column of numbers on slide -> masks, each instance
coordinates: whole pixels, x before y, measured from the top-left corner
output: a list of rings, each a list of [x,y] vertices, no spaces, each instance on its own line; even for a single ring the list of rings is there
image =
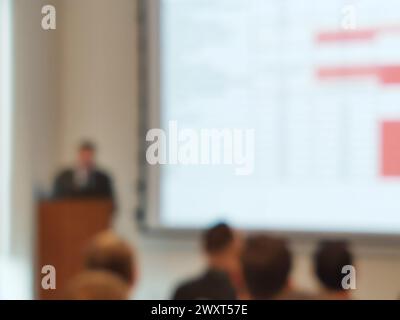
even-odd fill
[[[397,179],[385,179],[400,177],[400,59],[400,1],[353,0],[350,4],[349,0],[160,0],[162,4],[161,16],[162,62],[162,122],[165,127],[169,120],[177,120],[180,128],[250,128],[256,130],[255,167],[254,174],[240,178],[234,175],[232,168],[220,166],[177,166],[163,167],[161,185],[164,213],[171,223],[194,224],[187,210],[200,219],[195,223],[208,223],[220,213],[228,213],[231,221],[252,226],[260,224],[278,228],[315,228],[326,227],[341,230],[350,228],[350,217],[358,229],[387,228],[375,213],[382,210],[394,215],[399,211],[389,199],[398,194],[399,184]],[[344,11],[349,5],[355,13],[356,28],[349,30],[343,25]],[[373,202],[363,201],[371,194],[375,195]],[[302,210],[302,216],[297,216],[297,208]],[[242,212],[252,212],[251,219]],[[336,215],[343,211],[352,214]]]
[[[385,15],[376,2],[370,1],[363,1],[356,11],[363,25],[354,31],[344,30],[341,25],[341,16],[345,1],[318,2],[286,0],[277,2],[273,9],[264,1],[253,2],[256,19],[252,19],[252,30],[257,30],[257,34],[253,35],[252,50],[256,71],[264,68],[265,72],[250,72],[260,78],[259,83],[268,79],[276,85],[260,87],[258,101],[273,110],[275,127],[271,123],[275,144],[271,142],[275,149],[273,153],[279,157],[277,170],[285,180],[296,180],[300,179],[336,181],[353,181],[378,178],[385,162],[382,145],[385,138],[382,134],[382,127],[386,123],[385,119],[400,119],[400,109],[397,103],[400,91],[398,50],[400,43],[400,28],[394,24],[400,18],[393,14]],[[400,4],[393,1],[388,1],[384,4],[399,16]],[[371,29],[375,30],[374,37],[361,39],[359,35]],[[323,75],[321,70],[343,71],[329,78]],[[396,152],[389,150],[387,156],[396,157]],[[378,70],[386,67],[387,77]],[[348,34],[353,34],[353,38],[344,38]]]
[[[337,0],[318,3],[310,0],[221,0],[215,1],[193,0],[189,3],[181,0],[163,0],[176,5],[164,6],[175,10],[164,13],[168,32],[166,74],[164,92],[168,92],[165,101],[170,107],[163,120],[175,119],[189,127],[238,127],[255,128],[257,133],[256,160],[264,165],[258,176],[284,181],[308,180],[345,181],[361,179],[376,179],[383,171],[382,128],[387,120],[400,119],[399,104],[400,81],[385,82],[374,69],[380,66],[393,66],[394,78],[400,61],[395,49],[400,47],[400,25],[394,25],[400,18],[400,2],[384,1],[385,11],[376,0],[355,1],[357,30],[345,30],[341,24],[347,1]],[[324,70],[332,71],[331,77],[321,74]],[[346,37],[346,32],[354,37]]]

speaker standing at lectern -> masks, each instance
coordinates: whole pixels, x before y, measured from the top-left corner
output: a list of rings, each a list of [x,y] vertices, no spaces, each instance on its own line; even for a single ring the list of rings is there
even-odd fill
[[[94,144],[88,141],[81,143],[78,149],[77,160],[74,167],[63,171],[57,176],[54,185],[54,196],[56,199],[65,198],[98,198],[105,199],[109,198],[115,206],[113,191],[112,180],[108,175],[97,168],[95,160],[96,149]]]

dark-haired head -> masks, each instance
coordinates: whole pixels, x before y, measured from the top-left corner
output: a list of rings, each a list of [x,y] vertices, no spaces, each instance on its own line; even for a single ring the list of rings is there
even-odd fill
[[[288,287],[289,279],[289,275],[292,263],[291,258],[291,254],[284,240],[263,235],[250,237],[246,242],[242,258],[242,263],[244,275],[250,294],[253,299],[276,299]]]
[[[344,290],[342,286],[342,281],[343,277],[342,270],[344,266],[351,265],[353,264],[353,258],[346,242],[342,241],[325,241],[320,243],[314,257],[315,271],[318,278],[321,283],[327,290],[340,291]]]
[[[92,141],[88,140],[83,140],[79,145],[79,151],[90,151],[95,152],[96,150],[96,146]]]
[[[90,141],[84,141],[82,142],[81,142],[78,148],[78,165],[83,168],[91,168],[95,165],[95,161],[96,147],[94,143]]]
[[[209,267],[223,270],[229,272],[238,272],[240,265],[239,261],[242,248],[242,239],[238,232],[233,229],[225,223],[218,223],[205,231],[202,236],[202,244],[203,250],[207,257]]]
[[[204,251],[208,254],[216,254],[223,251],[231,245],[235,238],[235,232],[225,223],[219,223],[208,229],[204,233],[202,238],[203,247]]]

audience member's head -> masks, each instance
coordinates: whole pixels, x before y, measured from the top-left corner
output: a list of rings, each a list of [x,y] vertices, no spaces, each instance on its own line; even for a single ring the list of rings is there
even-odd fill
[[[78,165],[84,168],[92,168],[95,164],[95,160],[96,148],[95,144],[89,141],[84,141],[79,145],[78,152],[78,157],[77,162],[78,160]]]
[[[211,267],[224,269],[232,267],[236,267],[239,263],[240,256],[242,248],[242,240],[240,235],[234,230],[224,223],[220,223],[210,228],[203,233],[202,242],[203,249],[208,258],[208,261]]]
[[[68,285],[66,289],[64,298],[67,300],[124,300],[128,299],[129,291],[129,286],[119,277],[109,272],[101,271],[86,271],[81,274],[72,279],[72,280]]]
[[[242,263],[244,275],[250,295],[254,299],[275,299],[282,298],[289,286],[289,276],[292,262],[290,252],[285,241],[280,239],[262,235],[250,237],[246,242],[242,258]]]
[[[320,244],[317,250],[314,258],[315,266],[315,271],[318,278],[325,290],[337,295],[338,297],[342,296],[344,299],[348,294],[350,290],[345,290],[342,286],[342,280],[344,276],[342,273],[342,267],[353,264],[353,257],[345,241],[325,241]]]
[[[131,287],[134,285],[137,271],[134,254],[132,249],[129,244],[110,231],[106,231],[96,236],[87,248],[85,259],[85,265],[87,270],[97,270],[110,272],[121,278],[126,283]]]

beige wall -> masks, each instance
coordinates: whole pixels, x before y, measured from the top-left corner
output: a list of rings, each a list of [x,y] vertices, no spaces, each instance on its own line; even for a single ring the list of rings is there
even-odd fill
[[[120,230],[130,236],[134,231],[132,220],[135,203],[135,184],[137,173],[136,161],[137,147],[137,88],[136,38],[135,1],[127,0],[112,1],[108,0],[67,0],[59,8],[59,30],[62,35],[60,74],[60,125],[60,163],[67,164],[71,162],[77,145],[82,138],[93,139],[99,146],[99,161],[114,177],[119,209],[116,223]]]
[[[100,148],[100,163],[113,174],[118,194],[119,210],[115,224],[118,232],[128,238],[140,249],[141,279],[136,294],[136,298],[168,298],[176,281],[201,269],[202,260],[198,253],[196,238],[139,235],[136,230],[133,215],[136,204],[135,185],[138,174],[138,107],[137,94],[138,88],[136,30],[136,0],[67,0],[57,4],[58,29],[52,36],[42,32],[35,37],[44,43],[45,49],[33,50],[36,65],[31,65],[27,59],[24,68],[30,71],[28,78],[21,80],[24,85],[20,90],[21,95],[19,105],[21,109],[17,126],[18,140],[22,143],[17,150],[20,160],[19,187],[27,202],[20,205],[19,214],[28,215],[31,207],[29,178],[27,160],[40,159],[29,147],[38,143],[48,165],[40,165],[35,171],[41,186],[48,187],[50,179],[56,168],[71,162],[77,142],[82,138],[91,138],[97,141]],[[356,296],[362,298],[395,298],[400,292],[400,247],[379,246],[372,250],[366,245],[356,247],[359,271],[359,281]],[[311,289],[316,287],[311,274],[309,255],[312,251],[312,242],[295,246],[296,256],[295,283]],[[29,130],[35,134],[34,140],[30,139],[24,129],[29,117],[32,98],[35,103],[34,127]],[[53,41],[57,41],[59,53],[49,65],[41,53],[52,52]],[[28,239],[31,232],[32,218],[20,226],[27,234],[24,238]],[[46,72],[30,86],[39,70]],[[37,44],[25,43],[25,49],[38,48]],[[54,103],[54,94],[58,96],[58,103]],[[29,5],[26,12],[36,6]],[[56,36],[56,40],[47,39]],[[32,1],[18,0],[25,3]]]
[[[54,168],[56,162],[57,130],[58,115],[57,104],[57,88],[58,74],[56,70],[58,65],[57,42],[57,34],[46,32],[41,29],[41,7],[45,4],[50,4],[55,2],[38,0],[33,1],[15,0],[14,5],[15,18],[14,22],[15,42],[15,96],[13,162],[13,185],[11,245],[12,265],[11,271],[16,273],[12,296],[32,298],[31,286],[26,287],[26,284],[32,284],[33,239],[34,227],[34,203],[33,194],[39,191],[36,187],[41,186],[47,186],[50,176],[51,168]]]

